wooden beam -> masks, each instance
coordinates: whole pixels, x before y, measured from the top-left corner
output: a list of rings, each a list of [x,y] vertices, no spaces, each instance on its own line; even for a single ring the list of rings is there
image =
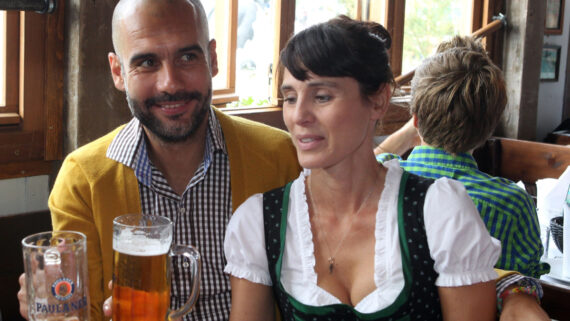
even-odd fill
[[[47,15],[46,40],[45,50],[46,54],[46,67],[45,102],[45,130],[46,128],[44,160],[58,160],[63,158],[63,95],[64,45],[64,9],[65,1],[58,1],[57,14],[51,14]]]
[[[390,62],[392,71],[395,76],[399,76],[402,71],[403,40],[404,36],[405,6],[405,0],[387,0],[386,5],[386,27],[392,38],[392,43],[390,51]]]

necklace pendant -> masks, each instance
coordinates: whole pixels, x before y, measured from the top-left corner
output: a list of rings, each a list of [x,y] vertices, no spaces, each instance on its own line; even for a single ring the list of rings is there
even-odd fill
[[[333,257],[329,257],[328,259],[329,267],[329,273],[331,274],[333,273],[334,265],[335,261]]]

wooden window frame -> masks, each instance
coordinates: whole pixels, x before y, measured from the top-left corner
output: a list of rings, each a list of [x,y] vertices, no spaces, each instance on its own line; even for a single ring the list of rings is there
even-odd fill
[[[59,1],[55,13],[43,14],[25,11],[11,11],[7,16],[18,16],[17,38],[18,54],[7,59],[7,73],[18,78],[17,87],[6,90],[11,92],[9,102],[17,101],[16,114],[12,115],[0,114],[0,118],[4,119],[0,124],[0,179],[48,174],[52,172],[53,161],[62,159],[63,89],[63,63],[64,1]],[[8,70],[17,66],[17,71]],[[13,120],[5,120],[11,116]]]
[[[20,121],[18,106],[19,70],[19,66],[18,59],[20,46],[14,45],[9,45],[19,42],[19,22],[20,18],[18,12],[6,12],[6,29],[5,58],[5,103],[2,107],[0,114],[0,125],[13,124],[18,124]]]
[[[403,46],[405,14],[405,0],[386,0],[386,17],[385,26],[392,38],[392,43],[389,54],[390,54],[390,63],[394,77],[401,75],[402,67]]]
[[[219,71],[224,74],[226,79],[224,87],[213,90],[213,105],[220,105],[235,101],[239,98],[236,92],[236,60],[237,38],[238,16],[238,0],[216,0],[215,11],[216,34],[213,35],[216,40],[218,60],[218,65],[225,69]]]
[[[223,109],[227,114],[240,116],[267,124],[282,129],[286,129],[281,115],[282,97],[280,90],[280,86],[282,82],[282,73],[278,72],[278,68],[273,68],[272,72],[271,99],[270,106],[247,108],[240,107],[236,108],[225,108]],[[295,0],[277,0],[275,4],[274,26],[281,26],[275,29],[273,53],[273,66],[279,66],[279,54],[282,48],[284,48],[288,40],[294,34],[295,7],[296,5]],[[237,16],[237,7],[236,9],[236,18]]]

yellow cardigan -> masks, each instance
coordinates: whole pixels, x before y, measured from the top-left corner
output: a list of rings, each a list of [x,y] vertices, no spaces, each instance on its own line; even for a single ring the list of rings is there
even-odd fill
[[[91,308],[91,320],[103,320],[102,306],[103,300],[112,294],[107,285],[112,278],[112,220],[117,216],[128,213],[137,213],[141,211],[141,204],[137,180],[132,169],[106,157],[107,148],[122,126],[110,133],[78,149],[67,156],[60,170],[49,198],[49,206],[54,230],[75,230],[84,232],[87,237],[90,304]],[[242,118],[229,116],[215,109],[216,115],[220,122],[226,143],[230,165],[233,211],[251,195],[282,186],[299,176],[300,169],[296,157],[296,153],[289,136],[286,132],[258,123],[249,121]]]

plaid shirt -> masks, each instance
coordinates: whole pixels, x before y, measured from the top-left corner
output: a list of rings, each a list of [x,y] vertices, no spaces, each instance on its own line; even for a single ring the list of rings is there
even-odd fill
[[[538,278],[542,274],[549,273],[549,264],[539,262],[543,252],[538,220],[533,200],[526,192],[511,181],[500,177],[493,177],[479,170],[474,159],[470,154],[464,153],[453,156],[440,149],[426,146],[417,146],[412,152],[406,161],[400,161],[401,166],[408,171],[421,176],[432,178],[448,177],[462,182],[477,208],[491,235],[501,241],[502,253],[495,267],[501,269],[518,271],[526,275]],[[391,154],[381,154],[376,157],[380,162],[399,157]]]
[[[223,272],[226,262],[223,251],[223,241],[227,224],[232,213],[229,162],[222,130],[213,110],[210,110],[209,117],[204,158],[180,197],[172,189],[161,172],[153,165],[148,156],[143,129],[136,117],[124,127],[111,144],[107,152],[108,157],[134,169],[138,182],[143,212],[167,217],[172,220],[174,229],[173,244],[190,244],[196,247],[202,256],[202,271],[200,295],[194,310],[183,319],[186,320],[227,320],[229,316],[231,297],[229,278]],[[185,303],[190,293],[190,267],[185,265],[180,259],[174,258],[172,266],[171,306],[174,310]]]

